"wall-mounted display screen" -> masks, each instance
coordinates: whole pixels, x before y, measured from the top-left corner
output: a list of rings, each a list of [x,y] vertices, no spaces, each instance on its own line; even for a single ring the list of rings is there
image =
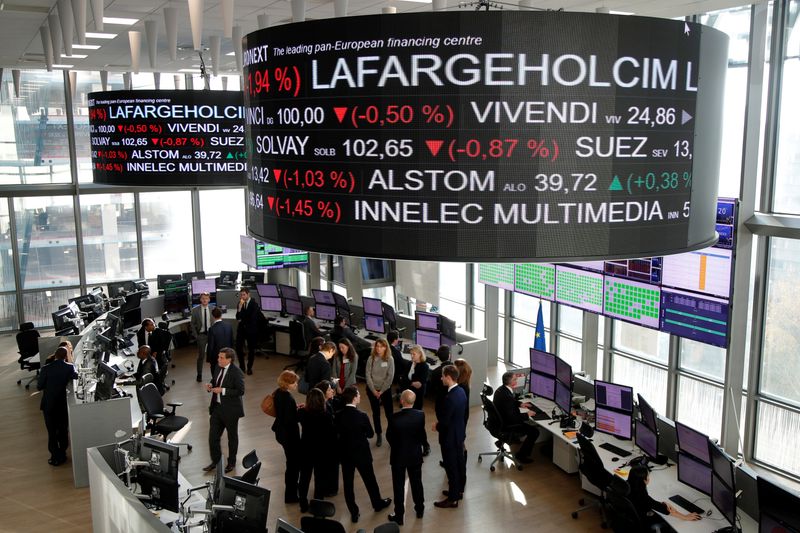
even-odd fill
[[[571,259],[649,257],[701,248],[717,242],[714,229],[721,140],[721,122],[728,36],[717,30],[688,21],[574,12],[489,11],[422,13],[348,17],[274,26],[247,35],[243,43],[248,171],[249,233],[267,241],[323,253],[417,260],[478,261],[567,261]]]
[[[661,314],[659,330],[686,338],[725,348],[728,344],[729,332],[730,305],[728,300],[710,297],[703,297],[694,293],[663,288],[661,292]]]
[[[555,300],[555,266],[551,264],[526,263],[514,265],[515,269],[514,291],[534,296],[551,301]]]
[[[241,93],[234,91],[170,90],[136,90],[125,91],[96,92],[88,94],[91,154],[94,182],[113,185],[147,186],[244,185],[246,173],[246,152],[244,132],[245,115]]]
[[[556,292],[556,301],[570,306],[600,314],[603,310],[603,275],[596,272],[588,271],[561,265],[557,265]]]
[[[656,286],[624,279],[606,276],[604,280],[604,314],[615,318],[653,328],[658,328],[659,324],[660,294],[660,289]]]
[[[514,280],[515,272],[513,264],[490,263],[480,263],[478,272],[479,282],[507,290],[514,290],[515,278]]]
[[[241,259],[243,263],[251,267],[259,270],[263,270],[298,267],[305,267],[308,263],[308,253],[303,251],[287,248],[269,243],[259,241],[249,236],[244,235],[240,236],[241,252]]]

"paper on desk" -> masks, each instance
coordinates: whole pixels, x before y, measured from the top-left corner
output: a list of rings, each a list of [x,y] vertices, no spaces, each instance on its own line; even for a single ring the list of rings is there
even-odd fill
[[[576,439],[577,435],[577,431],[566,431],[568,432],[564,432],[563,434],[566,439],[571,440]]]
[[[614,474],[624,479],[627,479],[630,469],[630,467],[622,467],[614,469]]]

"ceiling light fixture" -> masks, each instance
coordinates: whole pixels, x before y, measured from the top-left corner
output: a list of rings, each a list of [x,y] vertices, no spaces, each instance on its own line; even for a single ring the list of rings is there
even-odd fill
[[[67,69],[72,68],[75,66],[71,64],[52,64],[53,68],[63,69]]]
[[[128,26],[136,24],[140,19],[127,18],[113,17],[107,17],[103,16],[103,24],[119,25],[123,25]]]
[[[185,68],[183,69],[179,69],[178,72],[185,73],[195,73],[199,74],[201,72],[199,68]]]
[[[88,57],[88,55],[82,54],[77,54],[67,55],[62,53],[60,57],[64,59],[84,59]]]
[[[99,45],[88,45],[90,44],[85,45],[75,44],[73,42],[73,49],[86,50],[96,50],[100,48],[102,47]]]
[[[87,32],[86,35],[87,38],[101,39],[105,39],[109,40],[113,39],[117,37],[117,34],[109,33]]]

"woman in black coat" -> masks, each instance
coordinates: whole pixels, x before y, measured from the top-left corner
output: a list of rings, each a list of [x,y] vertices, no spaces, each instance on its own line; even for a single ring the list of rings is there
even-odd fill
[[[298,411],[302,432],[300,447],[303,459],[298,487],[301,512],[306,512],[308,508],[308,491],[313,471],[314,477],[314,499],[324,499],[329,489],[329,478],[330,462],[326,454],[337,441],[332,418],[326,408],[325,394],[317,388],[308,391],[305,406]]]
[[[426,357],[422,348],[418,345],[412,345],[409,351],[412,359],[408,374],[401,376],[400,383],[403,389],[409,389],[413,391],[416,396],[413,408],[423,410],[423,403],[427,388],[430,371],[429,366],[426,361]]]
[[[649,481],[649,469],[643,465],[635,465],[630,470],[628,477],[628,482],[630,489],[628,497],[636,510],[639,517],[643,524],[651,524],[660,522],[659,517],[653,514],[653,511],[663,514],[668,514],[686,521],[695,521],[701,518],[697,513],[682,513],[670,504],[666,502],[660,502],[652,498],[649,494],[647,488]]]
[[[339,480],[339,462],[338,451],[335,446],[327,446],[324,452],[325,460],[323,467],[324,488],[323,492],[325,496],[334,496],[338,494]],[[323,394],[325,398],[325,407],[326,411],[331,417],[335,424],[336,415],[342,408],[340,399],[335,396],[335,390],[329,381],[323,381],[316,384],[314,388],[319,389]]]
[[[300,449],[300,435],[297,405],[292,394],[298,387],[299,378],[294,372],[286,370],[282,372],[278,378],[278,388],[273,394],[276,417],[272,427],[278,442],[283,447],[286,459],[285,482],[285,503],[298,503],[298,485],[300,473],[301,454]]]

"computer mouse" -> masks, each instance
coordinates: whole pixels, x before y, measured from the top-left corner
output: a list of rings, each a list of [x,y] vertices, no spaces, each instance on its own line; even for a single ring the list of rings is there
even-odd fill
[[[619,461],[619,457],[612,457],[611,460],[612,462],[616,462]]]

